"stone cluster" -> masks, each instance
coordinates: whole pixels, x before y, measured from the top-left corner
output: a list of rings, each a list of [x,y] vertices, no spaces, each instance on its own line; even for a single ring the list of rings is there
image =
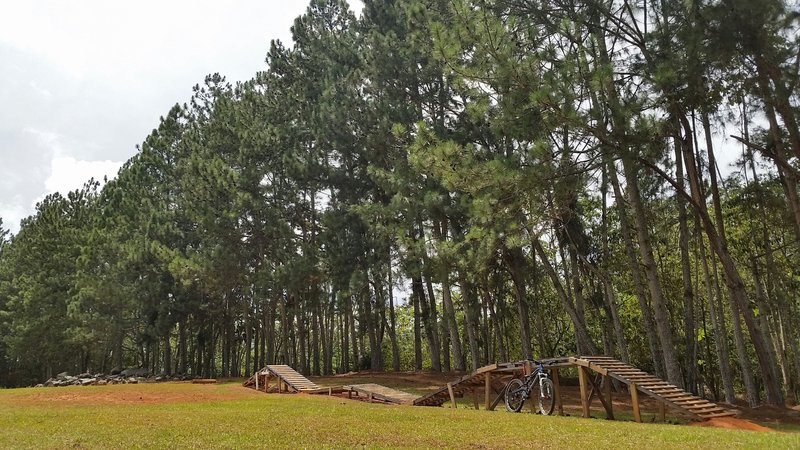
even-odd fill
[[[36,387],[90,386],[93,385],[99,386],[117,384],[134,384],[146,382],[182,381],[194,379],[193,377],[184,375],[168,376],[152,376],[147,369],[139,368],[131,368],[127,369],[113,369],[110,374],[98,374],[84,373],[72,376],[67,372],[63,372],[41,384],[36,385]]]

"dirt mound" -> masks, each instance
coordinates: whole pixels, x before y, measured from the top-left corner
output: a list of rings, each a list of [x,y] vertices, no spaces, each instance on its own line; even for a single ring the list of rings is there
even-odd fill
[[[716,418],[701,422],[696,422],[691,424],[692,426],[709,427],[716,427],[730,429],[745,430],[765,432],[774,432],[774,430],[764,426],[756,424],[747,420],[731,417],[722,417],[720,418]]]

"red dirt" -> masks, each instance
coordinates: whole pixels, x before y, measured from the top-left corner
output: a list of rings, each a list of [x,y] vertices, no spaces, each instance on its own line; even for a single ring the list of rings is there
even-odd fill
[[[35,392],[22,395],[12,401],[17,404],[40,405],[47,404],[55,406],[76,405],[104,405],[159,404],[220,401],[246,398],[252,395],[259,395],[255,391],[248,389],[221,389],[213,385],[197,385],[185,390],[180,388],[176,385],[189,383],[161,383],[160,385],[173,385],[169,388],[153,390],[153,384],[79,387],[71,388],[42,388]]]
[[[724,417],[722,418],[716,418],[700,422],[694,422],[690,424],[691,426],[708,427],[716,427],[730,429],[746,430],[764,432],[772,432],[776,431],[767,427],[753,423],[747,420],[731,417]]]

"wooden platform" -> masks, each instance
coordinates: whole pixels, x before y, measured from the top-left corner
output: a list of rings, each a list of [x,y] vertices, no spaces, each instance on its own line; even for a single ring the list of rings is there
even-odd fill
[[[345,391],[355,393],[359,396],[363,396],[371,401],[376,400],[386,403],[409,405],[413,404],[418,396],[376,384],[371,383],[367,384],[349,385],[343,387]]]

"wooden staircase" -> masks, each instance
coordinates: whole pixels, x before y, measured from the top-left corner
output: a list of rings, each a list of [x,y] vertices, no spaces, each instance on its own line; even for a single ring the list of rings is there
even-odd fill
[[[700,419],[710,419],[737,415],[736,411],[727,410],[709,401],[684,390],[642,370],[611,357],[599,356],[580,356],[569,359],[576,365],[590,369],[602,375],[611,377],[627,385],[630,390],[636,390],[690,414]]]
[[[267,365],[255,374],[242,385],[246,387],[253,387],[259,390],[266,389],[270,378],[277,378],[279,382],[278,388],[281,392],[283,385],[295,392],[328,392],[329,388],[323,388],[309,380],[305,377],[287,365]]]

